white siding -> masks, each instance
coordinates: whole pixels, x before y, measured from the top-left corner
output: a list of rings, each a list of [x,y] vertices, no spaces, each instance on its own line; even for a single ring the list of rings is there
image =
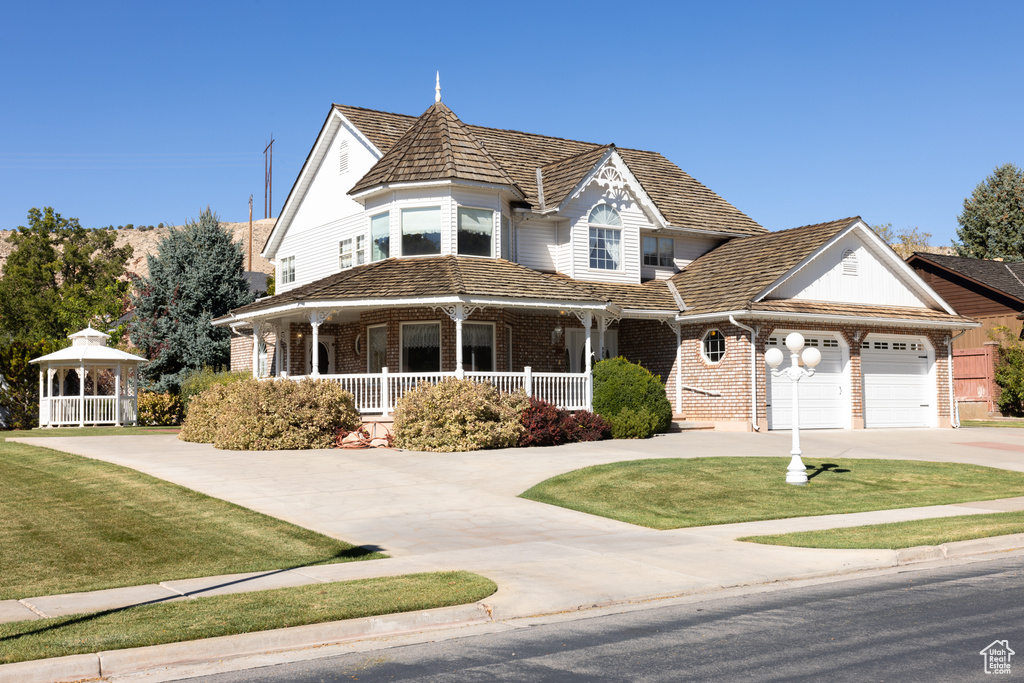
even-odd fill
[[[770,299],[793,299],[926,308],[927,304],[917,295],[898,272],[880,259],[872,249],[854,231],[843,237],[768,295]],[[856,257],[856,275],[844,274],[843,257],[850,250]]]
[[[287,284],[278,284],[276,291],[280,293],[325,277],[339,271],[339,241],[345,237],[367,231],[366,218],[361,213],[296,234],[288,233],[278,251],[278,264],[284,258],[295,256],[295,281]],[[278,283],[280,283],[280,273],[278,273]]]
[[[537,270],[553,272],[556,268],[556,232],[554,223],[547,221],[533,221],[527,220],[519,224],[516,229],[517,243],[517,261],[523,265]]]
[[[634,283],[640,282],[641,271],[640,231],[655,228],[641,208],[630,196],[611,191],[592,183],[574,200],[566,208],[564,213],[569,219],[571,227],[572,270],[570,276],[580,280]],[[589,251],[589,225],[587,220],[592,209],[600,203],[607,203],[618,211],[622,222],[622,268],[617,271],[590,268]]]
[[[556,253],[556,259],[557,271],[569,277],[575,277],[575,264],[573,260],[572,241],[571,243],[572,231],[571,223],[568,221],[559,221],[555,230],[557,248]]]

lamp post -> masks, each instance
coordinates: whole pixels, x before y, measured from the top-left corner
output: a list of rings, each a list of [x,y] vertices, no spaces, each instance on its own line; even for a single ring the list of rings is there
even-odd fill
[[[783,360],[783,352],[778,348],[771,348],[765,354],[766,363],[770,366],[773,377],[786,377],[793,383],[792,392],[792,439],[791,460],[787,468],[786,482],[795,485],[806,485],[808,481],[805,465],[802,461],[799,437],[799,380],[814,375],[814,369],[821,359],[821,355],[817,348],[811,347],[804,348],[804,338],[800,333],[794,332],[786,336],[785,343],[791,354],[791,365],[784,369],[778,369]],[[805,367],[800,367],[801,359]]]

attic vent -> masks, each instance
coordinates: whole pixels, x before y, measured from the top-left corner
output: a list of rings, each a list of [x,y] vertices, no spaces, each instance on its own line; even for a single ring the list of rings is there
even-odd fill
[[[844,275],[854,276],[858,275],[858,265],[856,252],[851,249],[844,250],[842,262]]]
[[[341,141],[339,148],[339,174],[344,175],[348,172],[349,162],[348,145],[348,141]]]

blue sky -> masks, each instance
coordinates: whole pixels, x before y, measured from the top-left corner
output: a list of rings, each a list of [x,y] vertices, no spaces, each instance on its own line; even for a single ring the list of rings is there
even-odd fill
[[[658,151],[772,231],[857,214],[869,222],[931,231],[933,244],[949,244],[964,197],[999,164],[1024,165],[1024,62],[1019,51],[1024,2],[673,3],[353,3],[205,2],[6,3],[4,10],[0,120],[0,229],[23,225],[28,208],[49,205],[87,225],[181,223],[209,204],[225,220],[245,221],[250,193],[257,219],[263,216],[263,146],[274,134],[274,209],[277,213],[333,101],[417,115],[433,102],[434,71],[440,69],[444,100],[464,122]]]

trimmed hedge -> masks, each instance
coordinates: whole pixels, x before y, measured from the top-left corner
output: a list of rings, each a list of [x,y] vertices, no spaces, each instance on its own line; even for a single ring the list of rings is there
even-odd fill
[[[213,443],[216,448],[235,450],[281,450],[327,448],[333,447],[338,429],[353,430],[361,423],[353,396],[335,383],[322,380],[257,380],[252,378],[227,384],[214,384],[192,399],[179,438],[185,441]]]
[[[528,401],[522,392],[503,395],[490,384],[452,378],[445,378],[436,385],[422,384],[406,394],[397,403],[394,418],[394,446],[404,449],[439,452],[451,452],[510,447],[516,445],[523,430],[519,418]]]
[[[180,424],[183,416],[182,404],[178,396],[168,393],[160,393],[145,391],[139,391],[137,398],[138,412],[138,425],[143,426],[168,426]]]
[[[653,374],[648,370],[621,357],[599,361],[593,368],[594,389],[593,411],[610,422],[612,438],[648,438],[654,434],[667,431],[671,423],[672,409],[660,377]]]

